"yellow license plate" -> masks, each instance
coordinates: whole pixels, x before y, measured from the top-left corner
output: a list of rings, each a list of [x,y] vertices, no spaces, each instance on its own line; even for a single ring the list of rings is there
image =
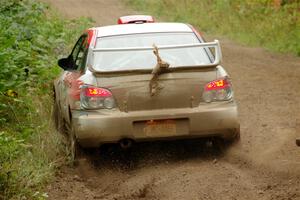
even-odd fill
[[[150,136],[155,136],[160,137],[176,135],[176,124],[174,120],[149,120],[151,121],[147,121],[143,130],[146,135],[152,137]]]

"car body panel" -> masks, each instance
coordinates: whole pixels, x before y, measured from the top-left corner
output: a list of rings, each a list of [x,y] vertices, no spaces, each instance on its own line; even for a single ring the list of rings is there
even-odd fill
[[[75,111],[73,114],[73,125],[76,131],[76,136],[81,145],[85,147],[96,147],[106,143],[115,143],[125,138],[132,139],[136,141],[145,141],[163,139],[194,138],[199,137],[209,137],[218,136],[226,138],[229,138],[234,136],[239,127],[237,116],[237,105],[233,102],[217,102],[219,103],[206,104],[202,104],[196,107],[191,108],[169,109],[160,109],[144,111],[139,111],[123,112],[117,109],[110,110],[88,111]],[[176,131],[167,135],[160,134],[150,135],[144,130],[146,122],[152,120],[180,120],[181,124],[176,124]],[[186,123],[182,123],[182,120],[186,120]]]
[[[205,84],[210,81],[216,79],[216,68],[201,68],[190,71],[166,73],[160,75],[157,81],[159,89],[157,93],[153,96],[151,96],[149,84],[153,74],[137,74],[107,77],[99,76],[97,78],[97,86],[109,89],[112,93],[121,111],[131,111],[159,109],[180,108],[190,107],[191,105],[196,106],[202,101],[202,95]]]

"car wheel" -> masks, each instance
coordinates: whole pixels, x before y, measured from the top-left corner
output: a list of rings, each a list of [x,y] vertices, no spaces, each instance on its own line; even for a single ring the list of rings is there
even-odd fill
[[[230,144],[238,143],[240,140],[240,127],[239,127],[235,129],[234,132],[233,136],[229,138],[227,138],[225,139],[225,143],[227,143],[227,145],[232,145]]]
[[[296,145],[299,146],[300,146],[300,138],[297,138],[296,141]]]
[[[240,139],[240,128],[238,128],[234,130],[234,134],[230,137],[226,138],[220,138],[218,137],[214,138],[213,143],[214,146],[218,152],[223,152],[227,150],[230,146],[234,144],[239,143]]]
[[[53,111],[52,115],[54,123],[54,125],[56,129],[57,131],[58,129],[59,125],[59,121],[58,117],[59,119],[59,114],[58,107],[55,101],[53,103]]]
[[[82,149],[78,142],[77,141],[74,131],[73,127],[71,126],[69,129],[68,133],[69,141],[69,155],[70,161],[72,165],[76,165],[78,159],[82,154]]]
[[[57,131],[61,133],[66,133],[66,130],[64,121],[61,116],[60,113],[59,107],[55,100],[54,99],[53,106],[53,117],[54,125]]]

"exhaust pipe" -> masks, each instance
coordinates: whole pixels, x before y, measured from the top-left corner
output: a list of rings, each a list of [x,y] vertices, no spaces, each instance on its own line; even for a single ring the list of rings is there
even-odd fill
[[[119,143],[122,149],[127,149],[131,147],[133,143],[134,142],[130,139],[122,139]]]

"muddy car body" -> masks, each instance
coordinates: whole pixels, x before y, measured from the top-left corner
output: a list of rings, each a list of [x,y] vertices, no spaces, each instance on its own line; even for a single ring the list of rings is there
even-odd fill
[[[58,126],[67,127],[73,142],[73,146],[78,143],[83,147],[96,147],[106,143],[116,143],[122,141],[141,141],[188,138],[209,137],[219,137],[231,141],[239,137],[239,127],[237,106],[234,100],[232,87],[229,76],[220,64],[221,58],[220,46],[218,41],[206,43],[191,25],[179,23],[139,23],[108,26],[88,29],[79,39],[69,57],[59,60],[59,64],[64,70],[54,83],[56,121]]]

